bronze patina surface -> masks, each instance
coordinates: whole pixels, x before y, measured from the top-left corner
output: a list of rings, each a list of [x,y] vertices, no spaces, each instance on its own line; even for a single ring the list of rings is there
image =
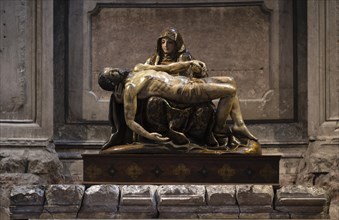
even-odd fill
[[[244,122],[240,108],[239,99],[237,95],[237,86],[233,78],[225,76],[213,77],[208,77],[208,72],[205,62],[194,60],[186,48],[180,33],[175,28],[168,28],[163,31],[157,41],[157,52],[149,58],[145,64],[138,64],[130,71],[108,67],[99,75],[99,83],[102,88],[112,92],[109,117],[112,125],[112,135],[102,149],[102,153],[129,152],[150,152],[146,145],[134,146],[123,146],[137,142],[159,144],[154,146],[161,152],[167,147],[169,152],[177,151],[189,153],[195,152],[217,154],[232,152],[246,154],[261,154],[260,145],[256,138],[248,129]],[[230,126],[225,124],[229,116],[234,124]],[[211,102],[216,99],[220,100],[216,108]]]

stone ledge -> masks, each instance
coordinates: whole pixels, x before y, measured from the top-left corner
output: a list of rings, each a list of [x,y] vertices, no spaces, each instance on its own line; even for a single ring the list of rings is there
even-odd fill
[[[170,185],[155,186],[151,185],[126,185],[122,186],[112,185],[95,185],[85,189],[84,185],[59,185],[45,186],[31,185],[15,187],[11,191],[9,200],[12,219],[28,218],[90,218],[94,219],[101,218],[240,218],[244,219],[253,218],[269,218],[273,219],[280,218],[324,218],[328,217],[328,197],[324,189],[317,187],[289,186],[278,189],[275,195],[272,186],[268,185]],[[301,201],[307,201],[302,206]]]

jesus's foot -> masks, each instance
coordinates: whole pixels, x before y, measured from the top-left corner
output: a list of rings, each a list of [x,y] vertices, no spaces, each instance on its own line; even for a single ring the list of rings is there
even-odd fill
[[[234,126],[233,124],[232,132],[235,134],[239,134],[252,140],[258,140],[248,129],[245,124],[240,125],[240,126],[235,124]]]

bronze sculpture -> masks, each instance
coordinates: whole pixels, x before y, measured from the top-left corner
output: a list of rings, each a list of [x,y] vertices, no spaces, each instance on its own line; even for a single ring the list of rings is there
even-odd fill
[[[213,146],[218,144],[214,137],[210,135],[205,135],[205,133],[209,134],[213,123],[214,106],[212,102],[196,105],[185,105],[168,101],[159,97],[152,97],[147,100],[139,100],[137,116],[139,123],[149,127],[154,127],[155,130],[163,132],[170,136],[175,144],[183,144],[190,141],[185,137],[190,136],[191,141],[195,139],[200,143]],[[127,127],[124,118],[123,107],[121,103],[122,86],[113,88],[102,73],[99,78],[99,83],[103,89],[113,92],[110,99],[109,120],[112,126],[112,133],[108,141],[102,146],[102,151],[110,147],[125,144],[129,144],[135,142],[132,131]],[[163,64],[167,64],[175,62],[192,60],[194,58],[186,48],[180,33],[174,28],[166,28],[160,35],[157,40],[155,53],[147,59],[146,64],[154,65]],[[170,129],[169,124],[162,119],[164,115],[168,115],[168,119],[173,125]],[[171,42],[176,46],[170,50],[165,49]],[[180,121],[175,118],[175,122],[170,119],[179,117]],[[162,40],[167,40],[164,45]],[[186,136],[181,135],[183,131]],[[203,76],[194,76],[197,77],[205,77]],[[187,74],[184,72],[179,74]]]
[[[157,40],[156,49],[155,53],[148,58],[145,64],[156,65],[162,64],[164,65],[169,64],[175,62],[192,60],[193,58],[191,54],[187,49],[185,45],[182,37],[180,33],[174,28],[165,28],[161,33],[158,39]]]
[[[120,149],[116,145],[131,143],[135,140],[122,141],[128,132],[129,128],[134,132],[144,138],[158,142],[171,141],[172,145],[191,145],[186,151],[193,149],[191,144],[198,144],[196,152],[210,152],[214,153],[237,152],[252,154],[261,154],[260,146],[253,135],[248,130],[242,118],[234,80],[230,77],[208,77],[206,66],[202,61],[189,61],[192,57],[185,47],[181,36],[175,29],[171,28],[165,30],[160,36],[157,42],[157,52],[147,60],[145,64],[138,64],[131,72],[110,68],[106,68],[99,78],[99,84],[106,90],[113,91],[110,107],[111,121],[115,129],[110,139],[103,147],[103,151],[110,148]],[[231,131],[225,122],[229,114],[234,123]],[[220,98],[218,107],[215,113],[211,100]],[[202,137],[208,141],[200,142],[196,137]],[[239,146],[245,147],[242,151],[237,151]],[[155,132],[149,132],[144,128],[145,126]],[[121,120],[124,114],[126,121]],[[140,119],[145,115],[146,120]],[[168,137],[163,137],[160,133],[164,134]],[[205,144],[209,147],[200,147]],[[142,108],[138,110],[137,106]]]

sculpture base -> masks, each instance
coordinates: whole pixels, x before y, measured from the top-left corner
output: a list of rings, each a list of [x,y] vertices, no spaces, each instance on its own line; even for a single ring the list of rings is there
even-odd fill
[[[84,164],[83,168],[84,184],[100,184],[104,183],[125,184],[168,184],[175,183],[220,184],[266,184],[279,185],[279,166],[280,156],[231,155],[233,154],[223,155],[195,154],[82,154]]]

